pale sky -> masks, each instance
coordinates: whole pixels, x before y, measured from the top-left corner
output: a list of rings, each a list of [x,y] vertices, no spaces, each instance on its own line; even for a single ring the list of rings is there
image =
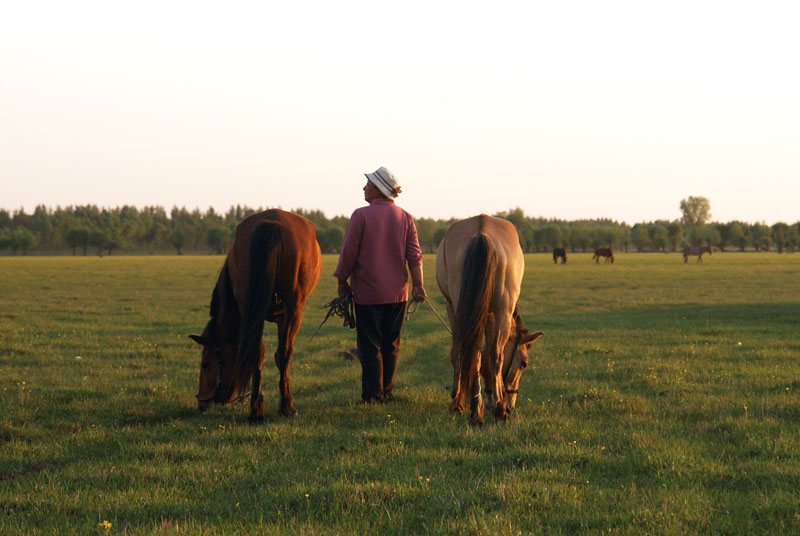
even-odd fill
[[[679,201],[692,195],[709,197],[713,221],[800,221],[800,3],[788,1],[563,1],[559,2],[315,1],[264,2],[27,0],[0,4],[0,208],[93,204],[106,207],[160,205],[225,211],[232,205],[318,209],[333,217],[363,205],[364,173],[383,165],[394,172],[404,189],[397,202],[416,217],[451,218],[521,208],[529,215],[572,220],[603,217],[631,223],[680,217]]]

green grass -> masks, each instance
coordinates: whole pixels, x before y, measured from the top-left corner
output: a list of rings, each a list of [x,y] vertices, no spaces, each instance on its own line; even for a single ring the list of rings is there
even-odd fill
[[[520,307],[528,327],[547,333],[531,350],[531,365],[523,376],[516,412],[509,422],[470,429],[465,415],[449,415],[449,335],[424,306],[406,324],[395,402],[360,407],[360,365],[336,355],[354,344],[354,334],[332,318],[312,343],[307,340],[323,317],[322,303],[335,296],[334,256],[324,257],[323,279],[308,304],[292,370],[297,417],[277,417],[277,373],[271,362],[265,376],[266,424],[249,426],[246,405],[216,406],[199,416],[194,409],[200,351],[186,336],[201,332],[221,256],[0,258],[0,533],[5,534],[535,534],[797,534],[800,530],[800,255],[725,253],[684,264],[679,254],[621,254],[614,265],[595,265],[587,255],[570,255],[568,264],[555,266],[547,255],[529,256]],[[435,283],[433,255],[425,258],[427,288],[440,313],[446,310]],[[274,326],[267,324],[265,343],[274,352]]]

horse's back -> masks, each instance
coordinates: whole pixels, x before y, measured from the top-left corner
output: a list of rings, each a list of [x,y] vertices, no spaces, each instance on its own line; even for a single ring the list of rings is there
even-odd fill
[[[439,246],[436,275],[439,286],[446,298],[453,303],[457,297],[461,282],[461,271],[467,246],[476,234],[483,233],[497,254],[498,267],[497,276],[501,280],[499,287],[511,292],[513,301],[517,299],[524,269],[524,260],[517,233],[512,223],[506,220],[482,214],[454,223],[447,232]]]
[[[249,266],[251,242],[257,230],[264,224],[274,225],[280,231],[280,262],[275,277],[277,293],[284,295],[292,294],[297,296],[303,303],[315,287],[321,272],[321,256],[313,223],[299,215],[278,209],[270,209],[247,217],[237,225],[234,242],[229,253],[229,263],[234,265],[234,272],[246,273]],[[237,285],[240,292],[244,292],[246,283],[242,278],[238,278]]]

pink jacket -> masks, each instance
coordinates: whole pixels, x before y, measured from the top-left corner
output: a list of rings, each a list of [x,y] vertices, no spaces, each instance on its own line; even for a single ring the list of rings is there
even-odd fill
[[[356,209],[351,216],[346,232],[340,257],[334,276],[340,280],[349,278],[355,303],[366,305],[402,302],[408,300],[408,276],[406,265],[411,268],[422,264],[422,256],[415,225],[412,216],[396,205],[392,199],[379,198],[372,201],[369,206]]]

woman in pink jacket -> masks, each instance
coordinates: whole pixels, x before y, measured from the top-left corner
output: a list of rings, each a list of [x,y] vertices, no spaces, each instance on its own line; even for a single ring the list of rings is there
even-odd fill
[[[346,231],[339,262],[334,275],[338,280],[339,293],[351,290],[355,305],[358,351],[362,369],[362,401],[366,403],[388,401],[392,396],[399,354],[400,338],[408,295],[408,267],[412,281],[412,299],[422,302],[427,296],[423,284],[422,256],[413,217],[394,203],[401,190],[396,178],[386,167],[380,167],[375,172],[366,174],[367,182],[363,189],[365,199],[370,205],[354,210]]]

